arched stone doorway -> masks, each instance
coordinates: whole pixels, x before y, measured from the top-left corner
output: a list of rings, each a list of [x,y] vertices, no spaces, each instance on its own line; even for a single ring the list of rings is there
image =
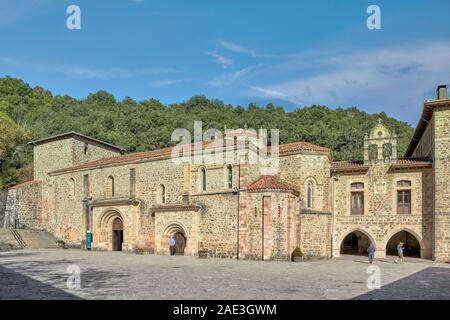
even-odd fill
[[[363,255],[367,255],[367,249],[372,242],[368,235],[358,230],[355,230],[347,235],[341,242],[340,250],[340,254]]]
[[[112,227],[112,250],[115,251],[122,251],[123,237],[123,223],[121,219],[117,217],[113,220]]]
[[[397,246],[399,242],[404,242],[404,256],[409,257],[416,257],[421,258],[421,248],[419,240],[411,233],[407,231],[403,230],[394,234],[389,240],[386,246],[386,255],[392,255],[396,256],[398,254],[397,250]]]
[[[126,226],[125,221],[122,214],[118,210],[114,209],[107,209],[99,216],[98,221],[98,227],[95,231],[95,233],[93,236],[94,240],[99,248],[103,248],[107,250],[114,251],[122,251],[125,243],[126,246],[126,238],[125,240],[126,232]]]
[[[184,234],[180,232],[176,232],[174,236],[175,242],[175,255],[184,255],[184,251],[186,247],[186,244],[187,240]]]
[[[175,241],[175,255],[184,255],[187,244],[188,238],[187,240],[187,235],[184,229],[181,225],[177,223],[173,223],[166,227],[164,233],[165,236],[167,241],[162,245],[165,246],[163,247],[168,246],[168,240],[173,237]]]

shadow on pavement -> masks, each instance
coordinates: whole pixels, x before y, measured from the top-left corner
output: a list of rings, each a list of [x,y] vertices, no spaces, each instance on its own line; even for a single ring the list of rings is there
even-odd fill
[[[450,299],[450,268],[429,267],[402,279],[384,286],[381,289],[373,290],[365,294],[352,298],[355,300],[446,300]]]
[[[60,259],[51,261],[33,260],[11,261],[0,261],[0,299],[82,299],[57,287],[65,288],[67,279],[70,275],[67,271],[67,267],[75,265],[80,267],[81,275],[81,293],[86,294],[86,298],[104,299],[110,297],[117,286],[126,287],[129,274],[118,271],[109,271],[90,268],[86,268],[81,261],[74,261],[67,259]],[[0,258],[25,256],[30,254],[16,252],[15,254],[2,254]],[[37,280],[32,278],[38,278],[43,280]]]
[[[63,300],[72,299],[80,299],[80,298],[65,291],[23,275],[13,270],[0,266],[0,299],[4,300],[19,299],[28,299],[32,300],[51,299]]]

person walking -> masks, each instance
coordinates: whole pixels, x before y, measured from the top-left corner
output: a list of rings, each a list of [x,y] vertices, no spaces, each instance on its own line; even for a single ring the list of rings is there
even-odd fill
[[[395,261],[395,263],[399,263],[402,264],[404,263],[403,260],[404,243],[403,242],[399,242],[397,246],[398,257]]]
[[[175,243],[176,243],[174,238],[172,236],[169,241],[169,244],[170,256],[173,256],[175,251]]]
[[[369,263],[372,264],[373,262],[374,257],[375,249],[374,245],[371,243],[368,248],[367,250]]]

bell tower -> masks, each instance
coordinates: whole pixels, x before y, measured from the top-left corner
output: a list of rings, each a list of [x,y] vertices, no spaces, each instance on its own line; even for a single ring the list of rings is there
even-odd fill
[[[383,124],[381,119],[378,119],[378,123],[374,126],[368,135],[366,134],[364,138],[364,164],[369,165],[374,163],[395,161],[397,158],[397,136],[395,131],[391,131]]]

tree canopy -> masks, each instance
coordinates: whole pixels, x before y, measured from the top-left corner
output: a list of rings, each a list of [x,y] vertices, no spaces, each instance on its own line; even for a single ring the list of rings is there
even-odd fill
[[[357,107],[332,109],[325,106],[316,105],[299,108],[289,112],[281,106],[275,106],[270,103],[263,107],[252,103],[245,107],[226,104],[220,100],[210,99],[200,95],[194,96],[187,101],[173,104],[165,105],[154,99],[149,99],[138,102],[129,97],[119,100],[106,91],[98,91],[81,100],[65,95],[53,95],[50,91],[38,86],[33,88],[22,80],[9,77],[0,78],[0,154],[2,154],[0,165],[0,177],[5,188],[31,177],[32,149],[25,142],[30,139],[38,139],[70,131],[75,131],[125,148],[130,152],[149,150],[173,145],[171,134],[175,128],[186,128],[193,132],[194,121],[202,121],[204,129],[213,128],[221,130],[225,128],[243,128],[246,124],[249,128],[280,129],[280,143],[305,141],[331,148],[335,159],[361,159],[363,154],[363,139],[380,117],[391,130],[395,130],[398,136],[398,149],[400,156],[405,151],[414,130],[408,124],[389,117],[384,113],[370,114],[360,111]]]

